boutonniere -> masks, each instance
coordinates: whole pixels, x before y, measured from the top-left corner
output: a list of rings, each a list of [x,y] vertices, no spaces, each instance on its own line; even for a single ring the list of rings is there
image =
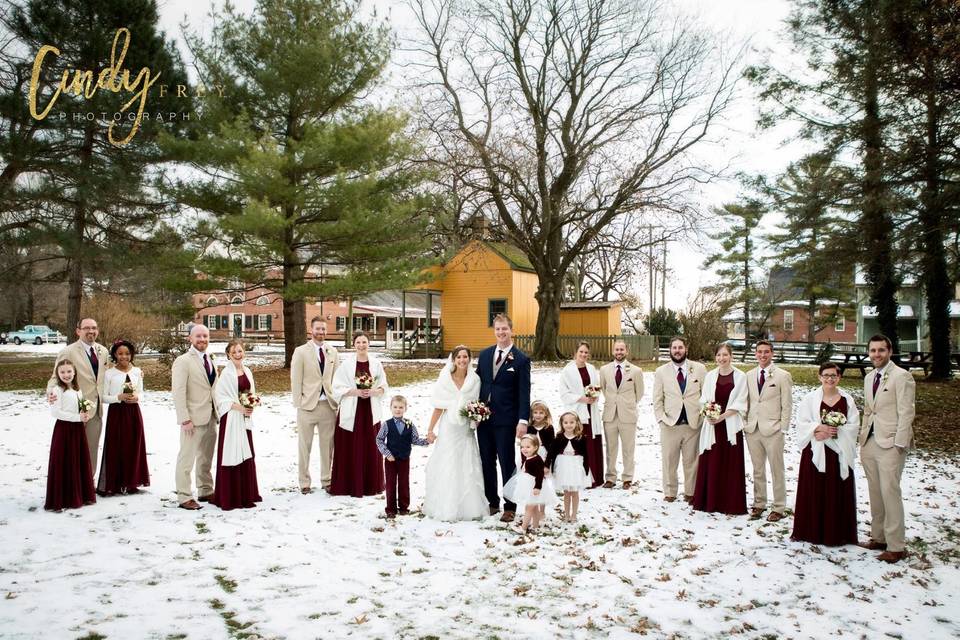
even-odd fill
[[[406,427],[412,427],[413,425],[412,421],[406,418],[402,418],[401,421]]]
[[[883,373],[881,380],[882,382],[886,382],[889,378],[889,373],[888,371]]]
[[[514,360],[514,355],[512,350],[508,352],[508,354],[506,356],[506,361],[509,362]]]
[[[623,370],[625,371],[629,371],[630,369],[630,365],[629,363],[625,363],[623,366]]]

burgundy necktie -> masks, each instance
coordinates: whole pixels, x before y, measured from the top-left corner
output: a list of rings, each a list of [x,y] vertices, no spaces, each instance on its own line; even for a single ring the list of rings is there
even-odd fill
[[[319,356],[319,362],[321,374],[322,376],[324,372],[325,362],[325,357],[323,352],[323,348],[318,350]]]
[[[213,373],[212,368],[210,362],[206,353],[203,354],[204,364],[205,370],[209,381],[212,386],[215,377]]]
[[[761,393],[765,384],[765,370],[761,368],[758,387],[758,391]]]
[[[498,350],[498,356],[495,363],[498,367],[501,363],[503,355],[503,351],[502,350]]]
[[[615,381],[617,388],[619,388],[621,384],[622,380],[622,374],[621,365],[617,364],[617,370],[615,376]]]
[[[880,385],[881,379],[881,372],[877,371],[874,379],[872,389],[874,397],[877,392]]]
[[[682,368],[678,369],[677,376],[677,381],[682,393],[685,392],[686,379],[685,379]]]
[[[98,377],[99,361],[95,349],[91,347],[89,354],[89,358],[94,375],[94,379]]]

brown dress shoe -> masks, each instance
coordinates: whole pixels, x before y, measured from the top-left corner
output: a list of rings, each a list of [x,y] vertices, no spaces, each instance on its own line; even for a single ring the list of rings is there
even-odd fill
[[[515,512],[513,511],[504,510],[503,514],[501,515],[500,522],[511,523],[515,520]]]
[[[623,489],[628,490],[632,487],[632,481],[624,481],[622,487],[623,485]]]
[[[615,484],[615,483],[611,481],[607,481],[601,486],[604,488],[609,489],[614,488]]]
[[[906,556],[906,552],[902,551],[897,552],[888,550],[884,551],[877,556],[877,559],[889,563],[895,563],[901,560]]]
[[[674,502],[676,499],[676,497],[670,496],[664,496],[663,500],[666,502]]]
[[[751,520],[755,520],[759,519],[762,515],[766,509],[758,508],[752,508],[749,518]]]
[[[408,516],[412,513],[410,511],[406,509],[403,509],[398,512],[398,515],[403,516]]]
[[[684,498],[685,502],[689,504],[692,504],[694,500],[694,496],[690,495],[685,495]]]
[[[183,503],[179,504],[179,508],[190,510],[197,510],[202,509],[202,505],[198,504],[198,502],[192,499],[191,499]]]
[[[785,517],[784,514],[777,512],[772,512],[768,515],[767,520],[769,522],[776,522],[781,520]]]
[[[305,488],[301,488],[301,494],[306,495],[311,494],[314,490],[310,487],[303,487]]]
[[[201,502],[210,502],[212,499],[213,495],[212,493],[203,496],[199,496],[198,499]]]
[[[878,550],[885,551],[887,547],[886,543],[876,541],[872,539],[870,539],[864,542],[858,542],[858,546],[868,550]]]

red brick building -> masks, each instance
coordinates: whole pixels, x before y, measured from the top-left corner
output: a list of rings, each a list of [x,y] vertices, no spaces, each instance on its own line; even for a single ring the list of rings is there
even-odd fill
[[[770,336],[772,340],[806,342],[812,329],[806,301],[789,300],[777,304],[770,321]],[[841,307],[835,318],[815,334],[815,342],[842,342],[855,343],[857,337],[856,314],[854,310]],[[815,318],[834,316],[836,308],[835,303],[823,301]],[[816,326],[822,326],[823,322],[815,322]]]

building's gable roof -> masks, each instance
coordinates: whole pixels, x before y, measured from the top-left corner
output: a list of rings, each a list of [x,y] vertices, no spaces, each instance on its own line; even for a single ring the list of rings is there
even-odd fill
[[[507,262],[511,269],[516,270],[534,273],[535,271],[532,264],[520,248],[505,242],[496,242],[482,241],[483,244],[492,250]]]

